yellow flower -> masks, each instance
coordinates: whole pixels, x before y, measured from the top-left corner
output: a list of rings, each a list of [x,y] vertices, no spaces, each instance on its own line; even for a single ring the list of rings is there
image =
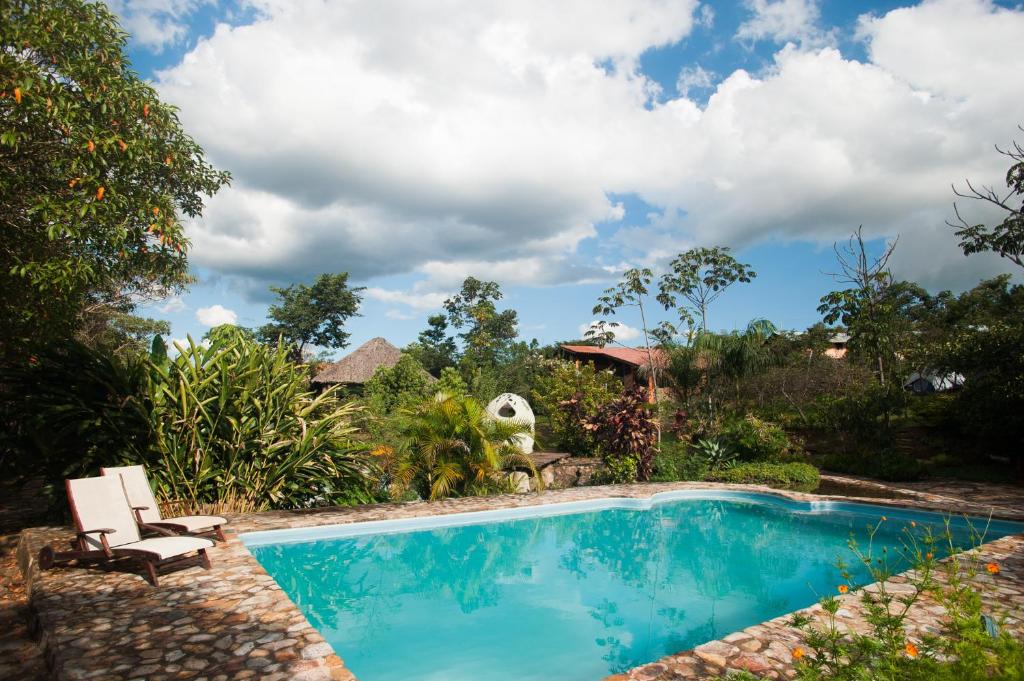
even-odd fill
[[[839,593],[842,594],[846,594],[848,591],[848,586],[844,584],[842,584],[837,587]]]
[[[905,647],[905,651],[909,658],[916,658],[918,655],[918,650],[914,644],[910,642],[908,642]]]
[[[883,515],[882,517],[881,515],[881,521],[886,521],[887,519],[887,517]]]
[[[990,574],[999,574],[1000,570],[999,566],[996,562],[991,562],[986,564],[986,571]]]
[[[797,646],[792,652],[792,658],[797,661],[801,660],[804,657],[805,653],[803,649]]]
[[[926,560],[930,560],[933,558],[933,554],[930,552],[929,552],[925,554],[925,556]]]
[[[910,521],[911,528],[912,527],[916,527],[916,522],[914,521]]]
[[[15,100],[17,104],[20,104],[22,99],[22,93],[20,87],[15,87],[13,91],[13,95]]]

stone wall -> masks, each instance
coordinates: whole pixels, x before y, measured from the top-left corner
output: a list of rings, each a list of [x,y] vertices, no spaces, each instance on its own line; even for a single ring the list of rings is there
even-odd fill
[[[555,462],[542,470],[542,476],[546,485],[551,488],[566,488],[593,484],[593,479],[602,466],[601,458],[589,457],[569,457]]]

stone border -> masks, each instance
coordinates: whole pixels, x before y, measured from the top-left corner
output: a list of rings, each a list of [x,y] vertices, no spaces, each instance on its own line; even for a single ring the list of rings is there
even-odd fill
[[[906,490],[915,498],[892,500],[804,494],[758,486],[705,483],[652,483],[550,490],[542,493],[394,504],[242,514],[230,517],[229,540],[211,551],[212,570],[189,569],[161,576],[161,588],[150,588],[136,572],[65,567],[42,573],[34,561],[40,547],[50,541],[67,542],[73,535],[66,528],[34,528],[22,532],[18,558],[29,592],[29,608],[49,666],[57,679],[201,679],[207,681],[250,678],[355,681],[355,677],[238,539],[238,533],[527,506],[610,497],[644,498],[665,490],[712,489],[769,493],[801,501],[821,500],[856,501],[900,508],[988,515],[985,505],[959,502],[952,509],[949,498]],[[611,678],[652,680],[707,675],[717,676],[728,668],[745,668],[775,678],[791,675],[790,648],[793,638],[783,630],[790,614],[703,645],[689,653],[671,656]],[[1015,561],[1024,562],[1024,541],[1011,537],[985,545],[984,550],[1013,558],[1000,577],[1015,588],[1006,597],[1024,611],[1024,566],[1017,570]],[[1024,513],[1001,508],[997,517],[1024,521]]]

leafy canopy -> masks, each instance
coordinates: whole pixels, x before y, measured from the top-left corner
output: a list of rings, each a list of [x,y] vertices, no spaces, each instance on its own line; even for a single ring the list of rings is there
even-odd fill
[[[273,343],[280,338],[299,358],[308,344],[338,349],[347,347],[350,334],[344,330],[344,324],[351,316],[357,316],[363,288],[348,288],[348,273],[337,274],[324,273],[318,276],[312,285],[296,284],[284,288],[274,287],[269,289],[278,295],[280,302],[269,307],[268,316],[272,321],[258,329],[258,335],[264,342]]]
[[[679,317],[683,323],[691,322],[691,318],[684,308],[677,306],[676,295],[680,296],[690,303],[700,316],[702,330],[707,331],[707,309],[726,289],[737,282],[749,283],[757,274],[749,265],[738,262],[730,253],[728,247],[717,246],[712,248],[701,247],[688,250],[676,256],[670,264],[670,271],[663,275],[659,283],[660,292],[658,299],[667,310],[677,308],[684,311]]]
[[[991,227],[980,224],[969,224],[954,203],[956,222],[950,224],[954,229],[965,255],[991,251],[1024,268],[1024,147],[1015,141],[1010,149],[996,149],[1012,162],[1005,179],[1007,191],[998,191],[991,187],[984,186],[977,188],[968,180],[966,192],[953,189],[957,196],[989,204],[1004,213],[1003,221]]]
[[[101,292],[100,298],[159,296],[180,288],[189,281],[186,256],[188,246],[180,220],[201,214],[204,196],[210,196],[231,179],[205,161],[202,150],[181,128],[175,108],[160,101],[155,90],[132,71],[124,52],[127,37],[104,4],[77,0],[10,0],[3,3],[3,30],[0,34],[0,260],[0,326],[4,349],[48,336],[67,335],[74,328],[87,296]]]
[[[471,276],[466,278],[459,293],[445,301],[443,305],[451,325],[456,329],[466,329],[459,335],[465,345],[465,357],[472,363],[478,365],[492,365],[499,361],[517,335],[518,316],[515,310],[497,311],[496,302],[503,297],[500,287],[496,282],[479,280]]]

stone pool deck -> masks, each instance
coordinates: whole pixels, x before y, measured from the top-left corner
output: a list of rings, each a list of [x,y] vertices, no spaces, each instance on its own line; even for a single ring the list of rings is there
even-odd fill
[[[130,565],[118,570],[63,568],[42,572],[34,562],[38,550],[48,541],[67,542],[73,535],[67,528],[35,528],[23,531],[17,554],[29,593],[29,610],[51,673],[56,679],[226,679],[355,679],[343,662],[243,546],[237,534],[253,531],[434,515],[610,497],[644,498],[663,491],[712,488],[767,492],[801,500],[849,499],[772,490],[764,487],[699,483],[657,483],[554,490],[533,494],[359,507],[273,512],[232,516],[228,540],[211,551],[212,570],[193,568],[162,575],[160,588],[150,587]],[[799,642],[799,633],[786,626],[788,615],[610,678],[648,681],[687,678],[718,678],[729,669],[746,669],[764,678],[785,678],[793,675],[791,651]],[[991,581],[987,606],[1009,614],[1008,626],[1019,627],[1024,616],[1024,536],[1004,538],[981,547],[984,559],[1000,563],[1000,575],[979,577]],[[947,490],[938,495],[910,490],[911,498],[890,501],[871,498],[869,503],[1024,520],[1024,507],[1006,500],[979,498],[975,504],[954,498]],[[842,622],[853,628],[861,627],[859,599],[852,594],[843,597]],[[941,612],[926,602],[912,618],[915,629],[933,628]]]

